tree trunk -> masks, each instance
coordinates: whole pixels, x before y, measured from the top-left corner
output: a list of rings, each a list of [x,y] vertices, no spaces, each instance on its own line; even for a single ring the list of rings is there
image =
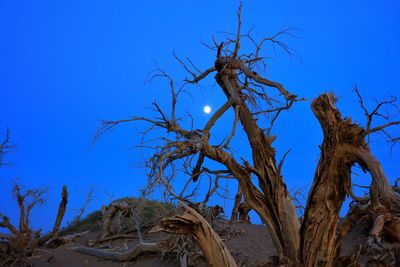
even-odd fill
[[[381,205],[387,208],[387,209],[400,211],[400,198],[393,189],[393,188],[389,183],[387,178],[383,171],[380,163],[372,154],[368,147],[366,147],[357,151],[357,162],[361,167],[370,172],[372,179],[372,183],[370,187],[370,192],[371,200],[372,204],[375,208]]]
[[[254,167],[252,171],[256,175],[262,193],[253,186],[249,188],[249,182],[244,180],[245,177],[236,176],[238,179],[246,200],[249,204],[259,215],[270,231],[271,235],[280,258],[287,257],[290,262],[297,262],[299,254],[299,236],[298,232],[300,227],[296,210],[282,177],[278,170],[275,157],[275,149],[271,146],[275,138],[271,136],[266,135],[263,130],[257,125],[256,120],[244,101],[245,97],[242,93],[238,80],[238,70],[245,69],[242,62],[229,57],[221,57],[216,60],[215,65],[218,72],[216,76],[216,80],[228,98],[232,100],[232,108],[238,111],[238,116],[246,134],[252,150],[252,155]],[[255,196],[260,199],[255,200]],[[261,210],[265,211],[260,213]]]
[[[303,222],[301,229],[301,258],[305,266],[332,266],[334,262],[336,255],[335,243],[339,213],[346,194],[350,194],[351,190],[351,168],[355,162],[354,151],[365,146],[363,129],[352,123],[349,119],[343,120],[340,113],[335,106],[335,97],[331,94],[323,94],[313,101],[312,106],[312,110],[320,122],[324,135],[324,139],[321,148],[321,155],[315,175],[312,187],[309,194]]]
[[[41,245],[48,241],[51,238],[57,235],[59,231],[61,224],[63,218],[66,211],[66,207],[68,202],[68,194],[67,187],[63,185],[62,194],[62,198],[60,202],[58,210],[57,215],[52,231],[41,238],[38,242],[39,245]]]
[[[246,223],[250,224],[251,223],[249,215],[248,215],[251,210],[249,204],[245,201],[241,203],[239,207],[239,221],[242,223]]]
[[[360,209],[353,210],[348,215],[337,233],[338,220],[340,209],[346,196],[351,194],[351,168],[356,162],[364,169],[370,172],[372,177],[372,183],[370,187],[371,204],[374,209],[378,208],[382,205],[389,210],[398,209],[400,204],[399,198],[393,190],[383,172],[379,162],[373,157],[365,140],[366,133],[364,129],[353,123],[349,118],[343,119],[340,113],[335,106],[335,97],[331,94],[323,94],[312,102],[313,112],[320,122],[324,135],[324,139],[321,148],[321,155],[312,186],[308,198],[305,214],[300,233],[301,243],[301,261],[306,266],[333,266],[337,257],[339,245],[338,244],[350,229],[352,221],[357,220],[364,211]],[[378,217],[373,232],[375,234],[380,231],[386,221]],[[367,209],[371,208],[368,204]]]
[[[242,191],[239,183],[238,185],[238,189],[236,195],[235,194],[234,206],[232,210],[231,221],[233,223],[237,222],[238,219],[239,207],[240,204],[242,199]]]

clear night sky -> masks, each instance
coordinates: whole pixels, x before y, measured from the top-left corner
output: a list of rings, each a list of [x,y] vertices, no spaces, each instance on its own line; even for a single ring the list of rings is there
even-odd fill
[[[62,185],[68,185],[70,196],[69,206],[65,221],[76,215],[74,209],[80,208],[89,188],[95,186],[94,199],[89,206],[89,211],[97,209],[108,200],[103,190],[117,197],[136,195],[146,182],[144,169],[139,166],[148,153],[132,148],[140,142],[138,132],[143,129],[144,123],[122,126],[106,135],[90,150],[90,142],[98,125],[98,119],[121,119],[132,115],[151,116],[149,108],[155,99],[164,107],[168,107],[169,97],[167,84],[160,81],[145,83],[148,73],[155,68],[154,61],[179,80],[185,77],[172,55],[173,50],[182,57],[188,56],[203,70],[213,65],[215,54],[202,45],[202,41],[210,43],[211,35],[222,41],[222,31],[235,32],[237,1],[91,1],[87,0],[65,1],[34,1],[0,0],[0,130],[2,135],[9,128],[17,148],[5,160],[14,164],[0,169],[0,211],[10,216],[15,223],[17,216],[16,204],[11,195],[12,182],[16,179],[26,187],[49,187],[48,203],[34,212],[31,226],[48,229],[54,220]],[[399,50],[400,44],[400,1],[343,1],[260,1],[244,1],[243,14],[243,31],[255,26],[254,35],[259,38],[287,27],[298,27],[297,39],[285,39],[299,56],[291,59],[281,52],[266,51],[272,58],[268,60],[267,77],[283,83],[288,90],[309,100],[298,104],[282,117],[274,131],[279,137],[275,143],[279,158],[287,149],[292,148],[284,166],[283,173],[289,188],[310,188],[319,154],[322,132],[310,109],[310,100],[322,92],[332,90],[340,99],[338,105],[344,116],[351,116],[359,123],[365,122],[353,91],[353,85],[357,83],[367,103],[373,104],[373,97],[380,99],[392,94],[400,96]],[[214,110],[226,100],[211,78],[191,89],[194,100],[186,96],[179,103],[179,111],[191,111],[200,129],[209,116],[203,113],[203,106],[208,103]],[[388,145],[379,138],[373,138],[371,146],[374,153],[381,161],[390,180],[400,176],[399,147],[394,147],[391,154]],[[248,158],[247,145],[239,140],[234,144],[236,153]],[[354,178],[357,183],[366,184],[370,182],[368,175]],[[228,122],[219,126],[222,136],[228,127]],[[400,134],[398,127],[391,132]],[[224,203],[229,213],[229,203]]]

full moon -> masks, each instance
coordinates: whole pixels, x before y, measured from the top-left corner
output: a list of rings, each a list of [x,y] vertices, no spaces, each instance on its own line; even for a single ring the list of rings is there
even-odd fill
[[[207,105],[203,107],[205,108],[203,109],[206,114],[209,114],[211,111],[211,107]]]

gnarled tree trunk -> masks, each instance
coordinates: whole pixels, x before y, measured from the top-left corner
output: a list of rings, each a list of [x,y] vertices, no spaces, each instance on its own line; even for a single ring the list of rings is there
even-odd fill
[[[280,258],[285,257],[289,258],[291,262],[297,262],[299,253],[299,238],[298,231],[300,226],[296,210],[276,163],[276,159],[275,150],[272,145],[274,137],[266,135],[263,130],[258,126],[254,117],[244,101],[245,97],[241,91],[241,87],[238,81],[238,71],[243,71],[245,74],[254,79],[261,79],[256,72],[249,73],[241,60],[236,60],[232,57],[219,57],[214,64],[217,71],[216,80],[226,95],[233,102],[232,106],[235,110],[238,109],[238,116],[246,134],[252,150],[252,155],[254,167],[249,170],[258,178],[259,185],[261,192],[253,186],[249,187],[249,179],[245,176],[239,176],[235,175],[238,179],[244,195],[247,202],[260,216],[269,229]],[[288,94],[279,83],[275,83],[272,87],[278,87]],[[259,81],[263,83],[269,83],[270,81],[265,80]]]
[[[399,199],[388,182],[378,161],[373,157],[365,140],[366,133],[364,129],[353,123],[348,119],[343,119],[340,113],[336,108],[334,94],[323,94],[312,102],[312,108],[321,125],[324,135],[324,139],[321,148],[321,156],[309,195],[300,234],[301,242],[301,261],[306,266],[333,266],[338,255],[339,242],[348,232],[352,222],[358,219],[365,212],[357,208],[351,212],[342,225],[338,236],[337,229],[340,209],[346,196],[351,194],[351,169],[355,162],[371,173],[372,181],[370,192],[372,205],[376,207],[382,205],[390,209],[400,205]],[[376,229],[381,229],[383,219],[379,216]]]

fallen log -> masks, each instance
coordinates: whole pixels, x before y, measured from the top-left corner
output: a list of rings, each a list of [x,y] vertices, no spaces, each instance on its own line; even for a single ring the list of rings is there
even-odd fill
[[[217,267],[221,266],[228,267],[237,267],[236,263],[226,246],[209,224],[198,212],[188,206],[183,204],[185,211],[183,215],[178,215],[171,217],[165,218],[157,225],[149,233],[161,231],[174,234],[191,235],[196,239],[204,255],[210,265]]]
[[[111,250],[99,249],[87,247],[75,247],[69,248],[76,252],[97,257],[108,260],[116,261],[121,262],[131,261],[135,259],[139,256],[143,254],[152,253],[157,253],[161,252],[161,247],[159,243],[148,243],[142,242],[144,243],[140,243],[132,249],[125,252],[119,252]]]

